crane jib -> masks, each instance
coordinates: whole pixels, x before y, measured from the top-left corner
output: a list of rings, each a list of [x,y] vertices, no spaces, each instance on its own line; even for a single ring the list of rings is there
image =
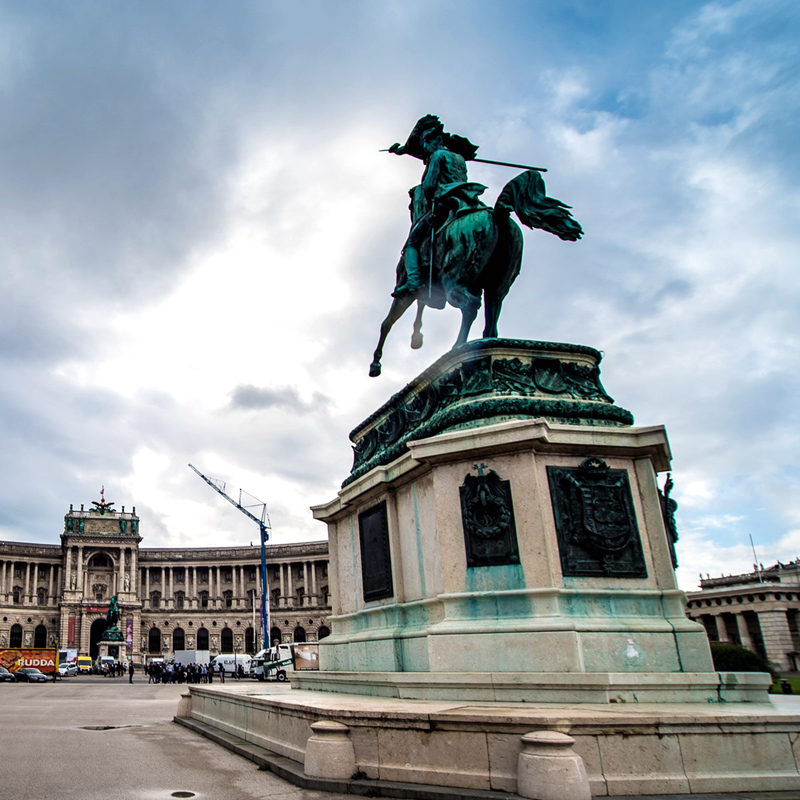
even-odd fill
[[[264,521],[267,516],[266,504],[263,503],[262,519],[258,519],[245,507],[231,497],[213,481],[198,470],[192,464],[187,465],[212,488],[243,513],[259,525],[261,545],[261,575],[262,579],[261,586],[261,607],[262,643],[265,647],[269,645],[268,609],[267,594],[266,547],[270,526]]]

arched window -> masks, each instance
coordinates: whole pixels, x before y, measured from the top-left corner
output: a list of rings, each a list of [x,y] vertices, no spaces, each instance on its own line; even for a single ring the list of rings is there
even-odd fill
[[[151,592],[150,598],[151,608],[159,608],[160,606],[161,595],[159,591]]]
[[[173,648],[173,652],[177,650],[185,650],[185,634],[183,628],[175,628],[172,635]]]
[[[197,650],[209,650],[209,633],[207,629],[203,627],[197,630]]]
[[[148,634],[148,652],[153,653],[161,653],[161,639],[160,630],[157,628],[151,628]]]
[[[40,624],[35,628],[34,637],[34,648],[43,648],[47,647],[47,630],[46,626]]]
[[[175,597],[175,609],[184,609],[184,602],[185,596],[184,592],[176,592]]]
[[[245,652],[249,654],[255,654],[255,641],[254,630],[252,627],[248,627],[245,631]]]
[[[233,633],[230,628],[224,627],[221,632],[221,653],[233,653]]]
[[[232,608],[232,590],[226,590],[223,592],[224,604],[224,608]],[[225,652],[230,652],[229,650]]]
[[[272,627],[270,630],[270,642],[273,646],[281,643],[282,637],[280,628],[276,627]]]
[[[208,608],[209,600],[209,594],[206,590],[199,593],[200,605],[201,608]]]
[[[23,630],[21,625],[15,623],[10,630],[10,637],[9,644],[11,648],[18,648],[22,647]]]
[[[324,638],[330,635],[330,629],[325,625],[319,627],[317,636],[318,640],[322,640]]]
[[[46,588],[39,588],[37,591],[37,604],[41,606],[46,605]]]
[[[306,632],[304,628],[298,626],[294,629],[293,636],[293,641],[299,643],[306,642]]]
[[[102,553],[97,553],[90,558],[88,564],[89,567],[100,568],[109,568],[113,566],[108,556]]]

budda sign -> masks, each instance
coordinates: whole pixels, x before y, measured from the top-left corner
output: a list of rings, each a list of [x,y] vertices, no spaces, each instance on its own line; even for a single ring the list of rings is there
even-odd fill
[[[13,672],[25,667],[34,667],[45,673],[53,673],[56,669],[56,663],[57,651],[53,649],[10,648],[0,650],[0,665]]]

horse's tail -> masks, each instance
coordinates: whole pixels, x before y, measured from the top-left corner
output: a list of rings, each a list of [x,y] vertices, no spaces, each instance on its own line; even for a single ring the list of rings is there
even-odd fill
[[[583,233],[581,226],[572,216],[567,205],[554,198],[547,197],[544,181],[540,172],[532,169],[522,173],[507,183],[495,204],[495,210],[498,220],[504,216],[507,218],[511,211],[515,212],[522,223],[528,227],[542,229],[557,236],[563,240],[574,241],[580,239]]]

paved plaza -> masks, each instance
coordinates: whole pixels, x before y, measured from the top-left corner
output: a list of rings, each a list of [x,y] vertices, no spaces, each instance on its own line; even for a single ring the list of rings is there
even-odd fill
[[[251,800],[268,797],[272,800],[341,800],[349,796],[308,791],[296,787],[257,767],[251,762],[171,722],[185,685],[154,685],[138,674],[132,686],[126,678],[108,679],[97,676],[81,676],[43,684],[0,684],[0,762],[2,766],[1,797],[17,800],[159,800],[193,796],[199,800]]]

